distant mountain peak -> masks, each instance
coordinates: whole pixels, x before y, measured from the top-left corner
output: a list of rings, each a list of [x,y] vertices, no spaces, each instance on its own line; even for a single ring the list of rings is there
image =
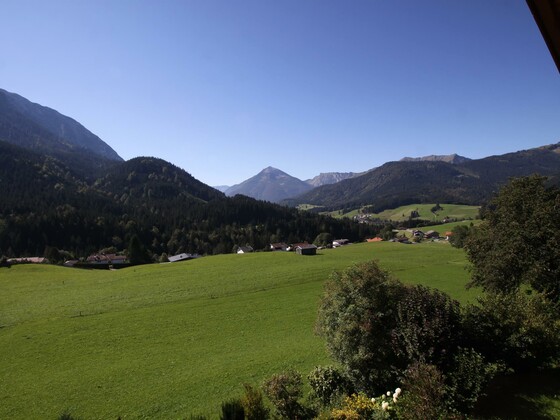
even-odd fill
[[[445,162],[453,164],[460,164],[471,160],[472,159],[454,153],[449,155],[432,155],[421,157],[405,157],[399,160],[405,162],[428,161],[438,161]]]
[[[225,191],[225,195],[232,196],[237,194],[241,194],[258,199],[273,202],[279,202],[287,198],[294,197],[311,189],[312,187],[303,181],[269,165],[256,175],[240,183],[229,188]]]

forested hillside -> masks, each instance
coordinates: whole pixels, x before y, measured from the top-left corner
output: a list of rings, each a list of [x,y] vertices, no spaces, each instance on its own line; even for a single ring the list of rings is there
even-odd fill
[[[101,176],[94,180],[69,167],[66,162],[50,156],[35,153],[0,141],[0,194],[3,198],[0,202],[0,255],[15,256],[43,255],[46,251],[56,257],[58,250],[66,251],[63,255],[84,256],[104,248],[114,247],[116,251],[125,251],[131,238],[136,234],[151,255],[174,254],[182,252],[212,254],[232,252],[235,246],[249,244],[256,249],[265,249],[270,242],[283,241],[290,242],[313,241],[319,233],[326,232],[356,240],[363,240],[365,236],[373,233],[374,228],[307,213],[242,196],[230,197],[198,181],[185,171],[161,159],[144,157],[113,165]]]
[[[337,184],[321,186],[286,202],[291,205],[308,204],[319,206],[318,211],[354,208],[370,204],[376,212],[413,203],[425,203],[444,202],[458,204],[480,205],[488,200],[511,178],[538,174],[551,177],[551,182],[556,182],[560,173],[560,143],[548,146],[474,160],[465,160],[456,164],[440,161],[409,161],[389,162],[361,176],[345,180]]]

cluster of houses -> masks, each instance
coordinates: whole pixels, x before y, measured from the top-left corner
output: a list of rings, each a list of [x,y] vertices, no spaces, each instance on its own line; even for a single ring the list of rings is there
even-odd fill
[[[63,265],[69,267],[106,268],[114,268],[125,267],[130,265],[127,257],[123,255],[97,253],[89,256],[85,261],[73,260],[66,261]],[[391,240],[392,242],[413,243],[409,240],[418,241],[426,239],[434,240],[443,239],[448,240],[453,233],[446,231],[442,237],[439,232],[433,230],[429,230],[425,232],[417,229],[407,229],[408,235],[400,236]],[[307,242],[296,243],[288,245],[282,242],[269,244],[269,250],[275,252],[288,252],[292,251],[300,255],[316,255],[317,250],[323,248]],[[4,263],[8,266],[12,264],[25,263],[48,263],[48,259],[41,257],[28,257],[24,258],[13,258],[9,259]],[[167,258],[170,263],[191,260],[199,257],[198,254],[181,253]],[[347,239],[336,239],[332,241],[332,248],[349,245],[351,242]],[[242,254],[255,252],[252,246],[237,246],[236,254]],[[380,237],[367,238],[366,242],[379,242],[384,240]]]
[[[269,250],[273,252],[288,252],[292,251],[300,255],[316,255],[317,250],[323,248],[307,242],[295,243],[289,245],[285,243],[280,242],[278,243],[271,243],[269,246]],[[335,239],[332,243],[333,248],[350,244],[350,241],[347,239]],[[250,246],[239,246],[236,251],[238,254],[242,254],[254,252],[254,249]]]

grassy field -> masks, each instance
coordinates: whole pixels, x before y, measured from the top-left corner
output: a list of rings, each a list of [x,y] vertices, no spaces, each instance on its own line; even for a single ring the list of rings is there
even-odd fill
[[[418,211],[419,215],[416,219],[429,221],[440,222],[447,218],[460,220],[469,219],[474,219],[478,217],[479,207],[475,206],[448,204],[441,204],[442,209],[437,211],[435,215],[431,210],[436,204],[433,204],[413,204],[383,211],[383,212],[371,214],[372,217],[384,220],[391,220],[397,222],[408,220],[412,211]],[[355,209],[344,214],[339,211],[329,212],[330,215],[337,218],[346,217],[351,218],[358,215],[362,209]]]
[[[208,257],[181,263],[135,267],[116,271],[90,271],[48,266],[23,265],[0,269],[0,418],[21,419],[55,418],[65,410],[82,419],[187,418],[192,414],[204,414],[216,419],[222,401],[241,394],[243,382],[259,385],[263,379],[290,366],[306,374],[317,364],[330,364],[323,341],[312,333],[324,281],[334,269],[341,270],[355,262],[374,259],[404,282],[425,284],[445,291],[463,303],[474,301],[478,291],[463,289],[468,277],[464,253],[444,243],[405,245],[393,243],[370,243],[320,251],[316,257],[304,257],[289,253],[262,253]]]

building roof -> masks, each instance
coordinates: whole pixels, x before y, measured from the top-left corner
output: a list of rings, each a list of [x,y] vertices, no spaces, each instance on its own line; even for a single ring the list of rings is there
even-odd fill
[[[301,244],[296,244],[295,243],[294,248],[305,249],[316,249],[317,247],[316,245],[307,243],[299,243]]]
[[[527,3],[538,27],[556,65],[560,72],[560,0],[527,0]]]

